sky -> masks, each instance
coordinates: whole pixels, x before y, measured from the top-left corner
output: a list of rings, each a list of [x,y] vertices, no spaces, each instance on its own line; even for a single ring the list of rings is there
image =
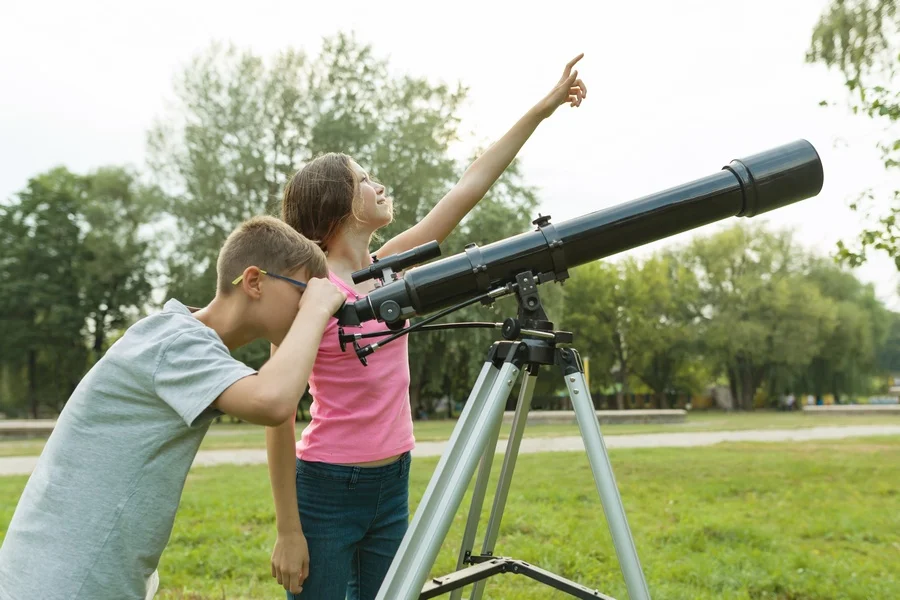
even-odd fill
[[[802,245],[822,255],[832,253],[837,239],[853,240],[866,222],[847,205],[867,187],[884,191],[900,188],[897,178],[884,172],[875,143],[884,137],[883,125],[849,113],[839,74],[803,61],[813,26],[825,7],[826,0],[680,1],[541,3],[527,9],[522,2],[456,0],[442,3],[385,0],[380,2],[179,1],[73,2],[33,0],[0,5],[0,198],[8,198],[25,185],[29,177],[60,164],[80,173],[107,164],[144,165],[146,132],[172,101],[172,79],[193,57],[214,42],[231,42],[267,57],[292,46],[316,54],[323,37],[350,31],[389,61],[393,72],[466,85],[470,93],[461,114],[464,137],[452,151],[459,157],[499,137],[556,83],[567,60],[584,51],[578,67],[589,93],[577,110],[564,106],[538,128],[519,155],[526,181],[537,188],[543,210],[557,222],[625,202],[714,173],[731,160],[802,138],[814,144],[824,164],[825,184],[819,196],[759,217],[775,228],[791,228]],[[878,255],[855,273],[875,286],[880,299],[899,310],[898,272],[887,258]],[[728,226],[732,218],[628,252],[638,255]],[[819,107],[820,100],[836,101],[836,108]]]

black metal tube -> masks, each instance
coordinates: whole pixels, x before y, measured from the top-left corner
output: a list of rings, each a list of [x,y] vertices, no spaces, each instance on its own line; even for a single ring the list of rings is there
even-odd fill
[[[435,240],[413,248],[408,251],[388,256],[383,259],[378,259],[371,265],[359,271],[352,273],[351,278],[357,284],[382,274],[384,270],[389,269],[396,273],[403,271],[406,267],[423,263],[440,256],[441,252],[439,245]]]
[[[591,213],[553,225],[562,250],[552,249],[546,234],[539,230],[521,234],[409,270],[402,279],[372,291],[366,298],[341,308],[339,322],[350,325],[373,319],[384,320],[380,309],[386,302],[396,302],[401,310],[390,313],[404,319],[417,314],[426,314],[457,303],[484,292],[485,286],[496,287],[515,281],[515,274],[527,271],[537,274],[560,275],[560,258],[568,269],[732,216],[751,217],[817,195],[823,185],[823,168],[817,152],[808,141],[799,140],[731,163],[712,175],[614,207]]]

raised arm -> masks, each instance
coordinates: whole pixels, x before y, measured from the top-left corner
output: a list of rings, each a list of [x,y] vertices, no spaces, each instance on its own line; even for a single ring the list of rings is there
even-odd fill
[[[376,253],[382,257],[401,252],[434,240],[442,243],[464,217],[483,197],[509,165],[540,123],[551,115],[558,107],[567,102],[573,107],[578,107],[586,96],[586,87],[573,67],[584,55],[580,54],[567,64],[561,78],[553,89],[524,115],[507,133],[491,146],[469,166],[458,183],[451,189],[419,223],[388,241]]]

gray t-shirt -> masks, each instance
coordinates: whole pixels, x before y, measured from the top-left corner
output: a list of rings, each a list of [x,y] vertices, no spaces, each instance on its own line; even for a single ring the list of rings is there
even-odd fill
[[[64,408],[19,501],[0,549],[0,600],[124,600],[145,598],[147,584],[169,539],[188,470],[216,411],[209,406],[229,385],[256,372],[233,357],[216,333],[192,316],[189,310],[177,300],[169,300],[161,313],[144,318],[128,329],[81,381]]]

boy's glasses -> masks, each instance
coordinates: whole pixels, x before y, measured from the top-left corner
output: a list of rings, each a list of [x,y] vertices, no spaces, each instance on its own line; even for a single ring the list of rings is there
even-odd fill
[[[301,290],[306,288],[308,284],[287,277],[272,273],[270,273],[264,270],[260,269],[260,273],[272,277],[279,279],[284,280],[296,286],[298,286]],[[241,282],[243,278],[243,274],[238,277],[232,282],[233,285],[237,285]]]

